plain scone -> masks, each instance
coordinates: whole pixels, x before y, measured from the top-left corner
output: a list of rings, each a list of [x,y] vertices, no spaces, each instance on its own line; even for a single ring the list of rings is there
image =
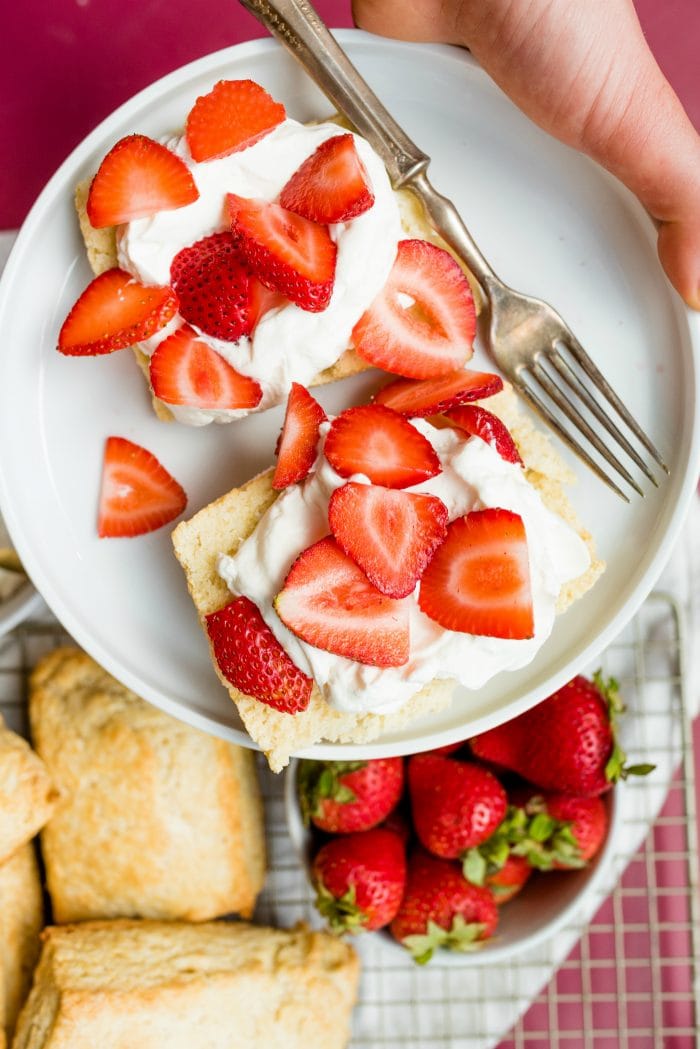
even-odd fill
[[[264,752],[273,771],[280,771],[294,753],[319,741],[363,742],[401,728],[411,721],[449,706],[454,688],[453,681],[436,679],[408,700],[399,711],[388,715],[347,713],[330,708],[315,684],[308,709],[295,715],[279,712],[233,688],[219,672],[219,677],[236,705],[247,732]],[[172,534],[175,553],[185,572],[190,594],[198,611],[206,634],[205,616],[229,603],[233,596],[216,570],[219,554],[234,554],[278,495],[271,485],[273,471],[270,469],[206,507],[189,520],[179,524]],[[499,415],[510,429],[526,465],[526,478],[539,491],[544,503],[571,524],[588,545],[592,562],[585,574],[566,585],[560,592],[558,610],[562,611],[591,587],[605,567],[596,557],[591,535],[578,522],[564,488],[576,480],[546,438],[519,410],[517,399],[510,387],[486,401],[490,410]]]
[[[199,921],[234,912],[250,917],[265,876],[265,851],[262,807],[253,753],[184,725],[137,697],[77,648],[58,648],[42,659],[30,678],[30,718],[33,741],[61,791],[61,802],[42,834],[42,848],[55,921],[64,922],[95,918],[130,917]]]
[[[348,1043],[350,1014],[357,992],[359,962],[352,948],[334,936],[301,928],[285,931],[234,922],[201,924],[116,921],[47,928],[43,935],[43,947],[32,990],[20,1018],[13,1049],[219,1049],[341,1049]]]
[[[56,805],[57,793],[45,765],[25,740],[8,728],[0,715],[0,863],[32,838],[48,820]]]
[[[76,209],[89,263],[96,276],[108,269],[118,266],[116,231],[115,227],[96,229],[92,226],[87,215],[86,206],[91,180],[87,178],[76,186],[75,199]],[[398,202],[403,230],[406,237],[429,240],[451,252],[463,269],[471,284],[477,314],[480,310],[481,293],[472,275],[434,230],[427,223],[419,200],[407,190],[397,190],[395,194]],[[334,364],[320,372],[309,385],[315,386],[333,382],[363,372],[371,367],[349,347]],[[152,404],[157,417],[163,421],[173,421],[173,415],[165,402],[152,395]],[[133,349],[138,363],[150,388],[149,367],[149,356],[136,344]],[[349,126],[339,118],[336,122],[343,126]]]
[[[30,843],[22,846],[0,866],[0,1049],[4,1049],[11,1044],[16,1020],[30,987],[32,974],[40,949],[40,932],[43,925],[43,898],[34,846]]]

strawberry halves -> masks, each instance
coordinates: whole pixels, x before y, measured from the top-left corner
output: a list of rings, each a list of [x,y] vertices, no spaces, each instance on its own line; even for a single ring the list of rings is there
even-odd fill
[[[197,99],[186,120],[186,138],[193,160],[200,162],[222,157],[249,147],[269,133],[285,119],[286,114],[284,106],[273,99],[266,90],[252,80],[220,80],[211,91]]]
[[[118,268],[113,268],[96,277],[83,292],[72,308],[61,328],[58,340],[58,350],[65,355],[85,356],[106,354],[129,346],[148,338],[169,323],[178,310],[178,298],[170,287],[150,286],[144,285],[133,279],[130,274]]]
[[[373,205],[374,199],[366,169],[357,152],[353,134],[343,133],[324,141],[292,176],[283,188],[280,195],[281,206],[317,223],[325,224],[346,222],[360,215]]]
[[[334,285],[337,249],[326,228],[287,210],[275,203],[228,194],[226,199],[231,222],[231,229],[242,253],[253,273],[267,287],[280,293],[306,311],[319,313],[329,305]]]
[[[180,208],[197,200],[199,193],[189,169],[183,160],[165,146],[144,135],[132,134],[118,141],[103,160],[90,186],[86,208],[91,225],[95,228],[110,227],[163,211]]]
[[[130,537],[153,531],[172,521],[185,509],[187,497],[181,486],[150,451],[122,437],[110,436],[106,443],[103,464],[98,517],[98,533],[100,537]]]
[[[459,265],[448,252],[424,240],[399,241],[397,256],[386,285],[352,330],[352,342],[359,356],[372,365],[405,377],[422,380],[446,375],[462,367],[472,354],[472,344],[476,329],[476,313],[470,285]]]
[[[263,619],[256,605],[245,596],[240,596],[220,609],[206,616],[206,627],[217,665],[226,681],[242,692],[281,712],[294,715],[306,709],[311,698],[312,680],[297,667],[279,643]]]

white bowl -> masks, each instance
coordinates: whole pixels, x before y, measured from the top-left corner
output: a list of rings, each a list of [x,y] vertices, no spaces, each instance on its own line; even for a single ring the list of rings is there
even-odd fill
[[[462,49],[404,43],[343,30],[338,39],[408,133],[431,155],[434,184],[454,199],[488,258],[508,282],[549,299],[562,312],[668,460],[672,476],[627,507],[582,467],[572,464],[580,480],[572,499],[609,567],[597,585],[556,623],[552,635],[528,668],[497,676],[477,692],[458,690],[452,706],[372,743],[317,745],[314,758],[347,758],[409,753],[462,739],[517,715],[558,688],[617,635],[650,590],[668,557],[694,490],[700,454],[699,370],[700,318],[685,309],[665,280],[656,258],[654,225],[636,200],[600,168],[554,141],[528,121]],[[0,500],[16,549],[45,600],[77,642],[120,681],[174,716],[247,747],[252,744],[215,672],[166,529],[134,540],[99,540],[95,518],[104,439],[118,433],[148,447],[186,488],[189,514],[270,465],[282,415],[280,407],[224,427],[195,430],[159,422],[152,412],[141,374],[129,352],[69,361],[54,351],[59,325],[91,277],[73,209],[74,183],[93,174],[105,153],[121,136],[135,131],[157,136],[181,125],[195,97],[224,77],[253,77],[284,101],[293,117],[306,120],[327,115],[331,107],[291,57],[270,40],[249,42],[203,58],[150,86],[113,113],[80,144],[46,186],[19,234],[0,283]],[[329,413],[367,396],[377,376],[366,375],[323,387],[318,396]],[[474,367],[493,369],[483,349],[476,349]]]
[[[458,966],[475,966],[510,960],[521,952],[535,947],[551,937],[573,920],[583,901],[595,894],[603,884],[618,845],[621,826],[620,806],[615,803],[615,788],[602,797],[608,807],[609,824],[605,841],[597,854],[587,867],[580,870],[535,873],[520,893],[511,901],[499,908],[499,922],[495,935],[477,950],[463,953],[444,950],[439,952],[440,963]],[[288,831],[297,855],[307,874],[310,897],[315,896],[311,880],[312,831],[303,824],[297,793],[297,779],[298,761],[293,760],[285,773],[285,811]],[[374,936],[393,957],[408,959],[409,955],[385,930],[374,933],[360,933],[361,936]]]
[[[0,637],[4,636],[16,626],[30,616],[42,603],[42,598],[28,579],[10,598],[0,602]]]

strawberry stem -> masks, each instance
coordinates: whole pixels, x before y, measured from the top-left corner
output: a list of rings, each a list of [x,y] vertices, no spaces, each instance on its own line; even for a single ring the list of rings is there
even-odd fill
[[[610,729],[613,742],[612,749],[604,770],[606,779],[611,783],[616,783],[620,779],[625,780],[631,775],[647,775],[656,768],[654,764],[644,763],[628,766],[624,765],[628,757],[620,744],[617,735],[617,716],[623,713],[626,709],[619,692],[619,683],[615,678],[611,677],[605,680],[600,669],[593,674],[593,682],[600,692],[607,704]]]
[[[356,794],[340,780],[345,776],[366,766],[366,761],[343,761],[321,762],[305,759],[300,762],[297,776],[298,794],[303,821],[307,827],[313,817],[322,815],[324,800],[332,800],[340,804],[346,804],[356,800]]]
[[[442,948],[462,952],[472,951],[481,948],[486,926],[482,923],[467,923],[461,914],[456,914],[450,928],[446,929],[429,919],[425,933],[409,935],[402,940],[403,945],[408,949],[417,964],[423,965],[429,962],[436,948]]]
[[[357,933],[366,922],[366,915],[356,904],[355,886],[351,885],[342,897],[334,897],[322,884],[317,884],[316,909],[325,918],[333,932],[338,935],[346,932]]]

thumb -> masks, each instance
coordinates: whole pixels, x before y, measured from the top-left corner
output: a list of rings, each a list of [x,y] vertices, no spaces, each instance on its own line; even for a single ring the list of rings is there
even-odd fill
[[[631,189],[660,225],[658,239],[659,258],[669,278],[688,305],[700,310],[700,139],[677,97],[661,72],[651,54],[647,51],[647,59],[637,66],[635,80],[623,106],[616,104],[607,105],[602,94],[597,109],[593,107],[583,129],[581,147]]]

